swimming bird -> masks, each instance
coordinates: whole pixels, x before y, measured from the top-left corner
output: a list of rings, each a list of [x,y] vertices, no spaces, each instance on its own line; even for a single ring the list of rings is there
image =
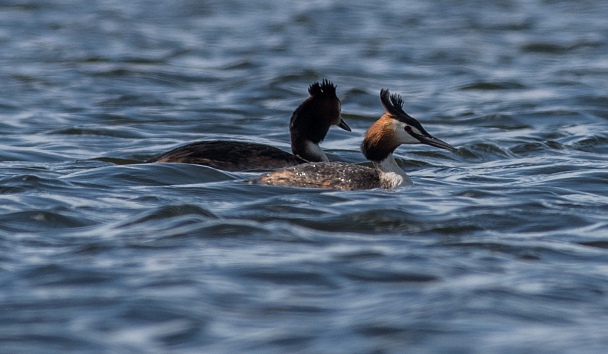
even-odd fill
[[[324,139],[330,127],[336,125],[344,130],[352,131],[340,115],[341,103],[336,94],[336,85],[325,79],[320,83],[316,82],[309,86],[308,91],[310,96],[298,106],[292,115],[289,126],[291,141],[292,154],[272,146],[257,143],[217,140],[196,142],[179,147],[162,154],[145,162],[174,162],[207,165],[221,170],[234,171],[270,170],[308,162],[329,161],[328,157],[319,145]]]
[[[361,145],[361,150],[364,156],[373,163],[374,168],[341,162],[319,162],[303,164],[297,166],[285,168],[268,174],[260,178],[257,182],[265,184],[295,187],[322,188],[345,190],[351,190],[380,188],[392,188],[405,185],[413,185],[412,181],[398,165],[393,156],[395,149],[402,144],[425,144],[452,151],[457,151],[454,147],[445,142],[430,135],[417,120],[403,111],[403,100],[399,94],[391,95],[387,88],[380,91],[380,98],[386,112],[368,129]]]

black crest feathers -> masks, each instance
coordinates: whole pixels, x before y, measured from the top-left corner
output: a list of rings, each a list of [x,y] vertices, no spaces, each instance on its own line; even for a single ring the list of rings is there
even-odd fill
[[[322,79],[324,80],[320,83],[316,82],[309,86],[308,91],[311,96],[322,96],[330,98],[336,97],[336,85],[335,85],[326,79]]]
[[[391,115],[394,118],[402,122],[415,127],[424,134],[429,135],[415,118],[412,117],[403,110],[403,106],[404,102],[402,98],[399,94],[390,94],[389,89],[382,89],[380,93],[381,101],[387,113]]]
[[[381,101],[386,111],[391,114],[396,116],[404,114],[403,107],[404,102],[402,98],[399,94],[390,94],[389,89],[382,89],[380,93]]]

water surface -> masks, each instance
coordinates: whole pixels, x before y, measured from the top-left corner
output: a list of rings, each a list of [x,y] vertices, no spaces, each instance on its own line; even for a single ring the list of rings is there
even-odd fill
[[[0,348],[2,352],[246,353],[604,353],[608,345],[608,196],[606,192],[608,140],[608,36],[608,3],[596,0],[580,1],[316,1],[292,3],[281,1],[144,1],[54,2],[17,0],[0,3],[0,313]],[[186,142],[219,138],[266,143],[289,150],[288,122],[293,110],[307,95],[307,86],[325,77],[337,84],[343,115],[354,131],[331,130],[323,145],[332,158],[365,164],[358,147],[366,128],[383,113],[378,94],[382,87],[403,95],[406,112],[419,119],[430,133],[459,148],[457,154],[423,145],[400,147],[395,156],[417,186],[410,188],[348,192],[248,185],[242,181],[257,174],[229,173],[195,165],[137,163]]]

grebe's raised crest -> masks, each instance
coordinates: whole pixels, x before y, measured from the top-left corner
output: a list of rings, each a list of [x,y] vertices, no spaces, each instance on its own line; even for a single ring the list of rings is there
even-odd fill
[[[309,86],[308,91],[311,96],[317,96],[315,97],[325,96],[329,98],[337,98],[336,93],[336,85],[335,85],[326,79],[324,79],[320,85],[317,81]]]

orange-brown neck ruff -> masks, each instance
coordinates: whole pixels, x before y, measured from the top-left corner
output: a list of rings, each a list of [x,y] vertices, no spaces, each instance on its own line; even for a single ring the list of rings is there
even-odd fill
[[[375,161],[381,161],[387,158],[400,144],[395,135],[396,124],[394,119],[390,114],[385,114],[370,127],[366,133],[365,137],[361,146],[361,151],[368,160]]]

